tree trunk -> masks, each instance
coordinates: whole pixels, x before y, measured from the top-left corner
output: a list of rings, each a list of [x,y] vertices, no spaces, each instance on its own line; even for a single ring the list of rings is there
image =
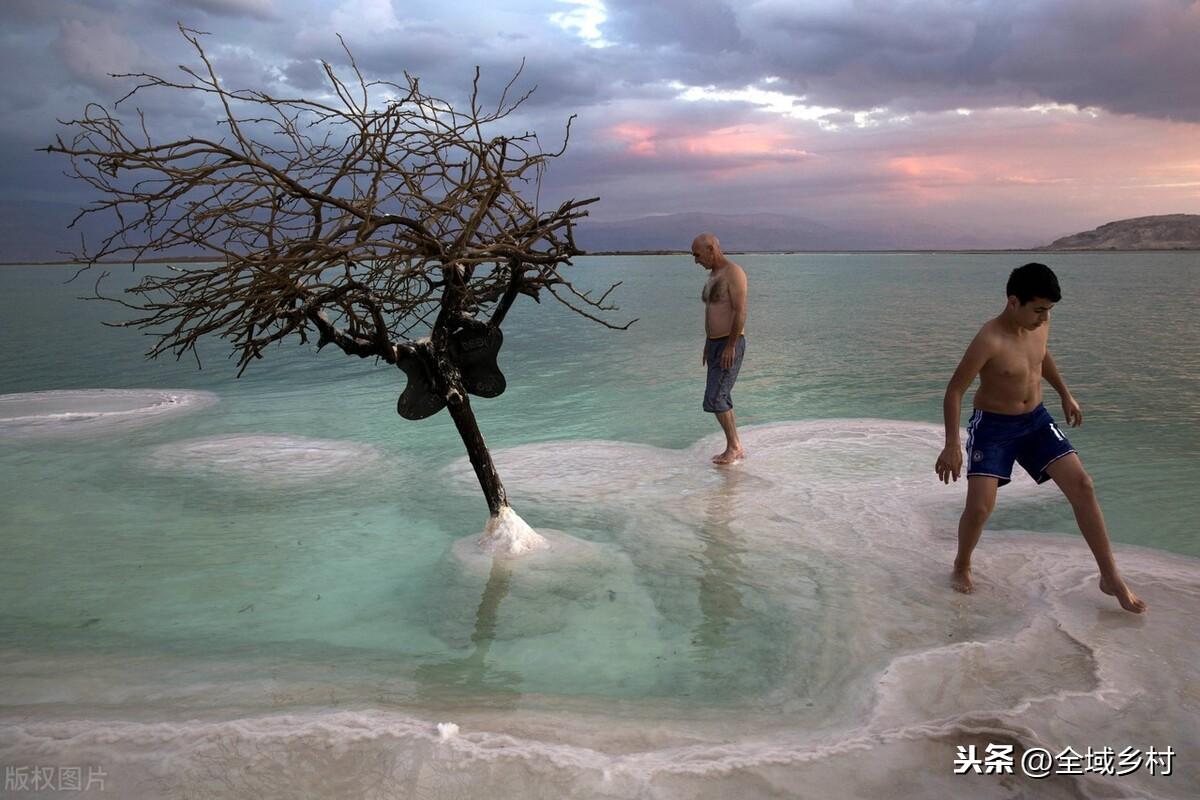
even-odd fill
[[[469,457],[488,504],[491,516],[498,515],[501,508],[508,505],[506,492],[498,475],[491,457],[480,431],[466,392],[460,388],[450,388],[447,397],[447,407],[465,446]]]

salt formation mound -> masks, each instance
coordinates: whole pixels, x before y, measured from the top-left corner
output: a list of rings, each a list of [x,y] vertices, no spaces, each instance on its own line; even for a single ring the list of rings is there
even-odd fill
[[[376,448],[367,444],[284,435],[250,434],[216,436],[171,443],[154,448],[149,457],[149,464],[156,469],[217,477],[232,477],[274,486],[301,485],[312,482],[355,477],[383,462],[383,454]]]
[[[534,538],[535,546],[531,548],[525,546],[525,540],[514,541],[508,538],[492,538],[487,531],[482,535],[471,535],[459,538],[452,545],[451,552],[460,570],[479,576],[488,576],[498,560],[503,561],[506,568],[518,575],[529,585],[538,585],[540,590],[579,580],[580,573],[603,574],[612,568],[611,560],[617,555],[611,546],[599,545],[555,529],[543,529],[536,531],[519,521]],[[489,528],[495,520],[488,522]]]
[[[628,473],[618,471],[617,476],[625,478],[605,486],[603,490],[614,491],[636,484],[638,474],[663,474],[668,466],[662,451],[652,447],[605,442],[584,442],[578,447],[553,443],[506,449],[506,470],[514,467],[519,480],[527,478],[523,496],[539,501],[552,501],[573,504],[591,503],[602,490],[587,483],[596,474],[612,471],[613,459],[627,458]],[[555,560],[572,561],[587,560],[593,549],[588,544],[557,530],[538,533],[531,528],[510,508],[505,507],[499,516],[489,519],[482,536],[472,539],[474,552],[492,555],[518,556],[551,549]],[[449,478],[463,485],[474,485],[475,477],[471,464],[464,457],[448,469]],[[480,568],[470,549],[461,541],[454,546],[455,555],[468,566]],[[553,476],[548,487],[534,487],[538,476]],[[605,474],[604,481],[615,477]]]
[[[509,507],[505,506],[500,510],[499,514],[489,519],[482,535],[476,542],[480,550],[497,555],[520,556],[548,547],[546,539],[533,530],[526,522]]]
[[[217,395],[203,391],[143,389],[122,390],[112,389],[86,389],[0,395],[0,438],[54,438],[118,433],[158,423],[170,417],[216,404]]]

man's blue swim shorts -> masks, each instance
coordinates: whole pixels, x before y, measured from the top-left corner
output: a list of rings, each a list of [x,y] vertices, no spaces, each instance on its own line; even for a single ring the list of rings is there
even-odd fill
[[[703,403],[704,412],[719,413],[733,409],[731,392],[738,375],[745,354],[746,340],[744,335],[739,337],[732,366],[728,369],[721,369],[720,361],[727,344],[727,338],[709,339],[706,344],[707,380]]]
[[[976,409],[968,424],[966,450],[968,465],[967,475],[991,476],[999,479],[999,487],[1010,482],[1014,459],[1040,484],[1050,479],[1045,470],[1049,465],[1068,454],[1076,452],[1043,405],[1039,404],[1037,408],[1024,414],[1012,415],[995,413]]]

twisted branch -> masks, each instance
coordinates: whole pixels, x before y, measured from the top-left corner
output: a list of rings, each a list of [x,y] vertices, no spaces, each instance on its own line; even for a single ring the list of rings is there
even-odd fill
[[[106,297],[97,282],[95,297],[116,301],[136,313],[119,326],[147,329],[156,338],[148,356],[195,354],[198,341],[212,334],[230,340],[241,373],[272,344],[289,337],[335,345],[348,354],[398,363],[445,316],[491,315],[490,325],[498,326],[519,293],[537,298],[543,288],[581,315],[611,327],[600,315],[616,308],[577,290],[560,272],[579,251],[574,242],[572,227],[596,198],[570,200],[545,213],[519,191],[533,182],[535,198],[544,166],[564,151],[541,152],[535,134],[491,135],[529,96],[508,100],[515,76],[494,108],[484,111],[478,95],[478,69],[466,112],[422,90],[417,79],[407,74],[403,83],[366,80],[346,47],[353,79],[344,81],[329,63],[322,64],[331,90],[329,101],[272,96],[261,91],[224,87],[201,44],[201,32],[179,27],[201,62],[176,81],[147,74],[125,75],[138,83],[118,106],[148,91],[183,92],[218,108],[223,136],[156,141],[139,111],[133,126],[95,103],[44,151],[68,156],[71,175],[95,188],[98,198],[75,217],[107,217],[109,234],[73,255],[89,268],[102,260],[144,261],[150,257],[210,256],[212,263],[175,266],[144,277],[121,298]]]

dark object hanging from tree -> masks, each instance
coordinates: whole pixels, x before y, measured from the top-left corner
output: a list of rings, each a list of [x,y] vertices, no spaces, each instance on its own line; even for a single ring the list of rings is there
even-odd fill
[[[469,394],[492,399],[502,394],[508,384],[498,365],[497,356],[504,340],[501,328],[472,319],[460,320],[460,327],[450,335],[450,344],[447,356],[459,372],[463,387]],[[434,375],[441,374],[431,363],[433,356],[431,349],[421,343],[416,343],[414,355],[401,361],[399,365],[406,375],[409,382],[398,400],[397,411],[405,419],[418,420],[433,415],[446,406],[444,390],[440,391]]]

